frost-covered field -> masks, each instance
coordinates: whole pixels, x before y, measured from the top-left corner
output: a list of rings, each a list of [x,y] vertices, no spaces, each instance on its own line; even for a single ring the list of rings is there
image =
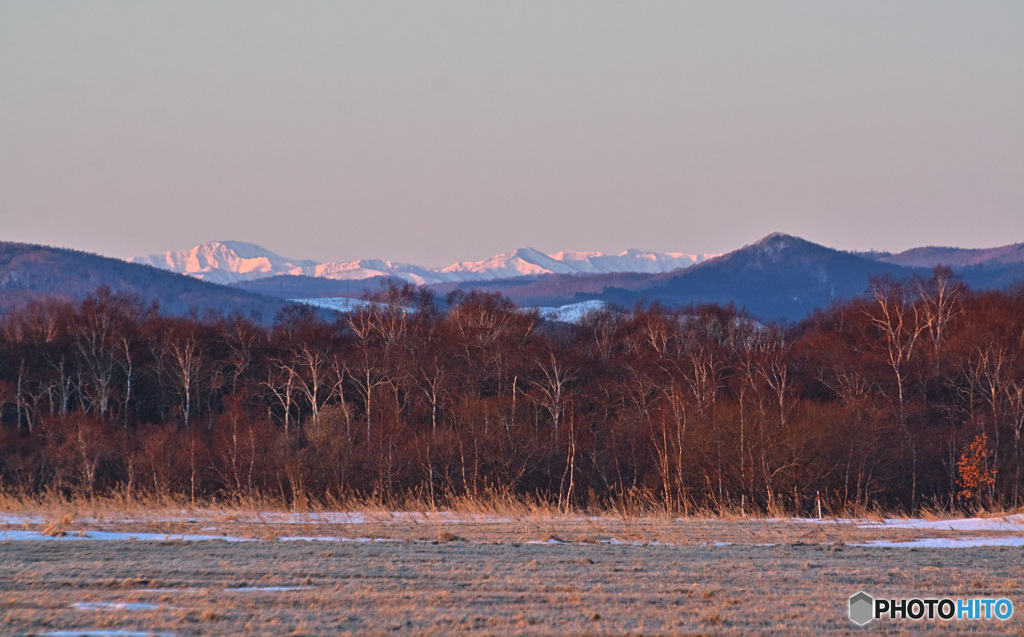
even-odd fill
[[[861,631],[846,619],[846,598],[861,589],[888,596],[1007,597],[1018,607],[1013,619],[1005,623],[882,622],[871,625],[873,631],[918,629],[1018,633],[1024,616],[1024,516],[945,520],[641,518],[400,512],[304,513],[170,509],[161,511],[101,512],[18,511],[0,514],[0,634],[329,634],[440,633],[613,634],[843,633]]]

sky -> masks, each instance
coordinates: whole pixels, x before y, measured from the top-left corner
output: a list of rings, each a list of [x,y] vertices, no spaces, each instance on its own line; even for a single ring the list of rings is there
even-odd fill
[[[840,249],[896,251],[923,245],[986,247],[1024,241],[1024,1],[687,1],[347,2],[0,0],[0,239],[58,245],[124,258],[228,239],[254,242],[288,257],[338,261],[375,257],[436,267],[529,246],[542,250],[726,252],[778,230]]]

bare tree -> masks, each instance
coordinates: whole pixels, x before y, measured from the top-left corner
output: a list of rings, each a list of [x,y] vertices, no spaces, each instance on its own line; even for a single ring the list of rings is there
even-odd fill
[[[195,323],[186,319],[172,321],[166,326],[162,340],[156,344],[154,353],[167,373],[170,382],[178,397],[185,430],[189,431],[196,396],[199,394],[199,383],[204,362]]]
[[[918,442],[916,432],[908,425],[908,381],[912,369],[911,365],[919,339],[928,326],[919,309],[909,298],[903,285],[891,278],[872,279],[870,288],[874,302],[874,310],[868,315],[872,324],[882,337],[884,342],[883,359],[892,372],[895,385],[895,395],[890,398],[897,424],[905,438],[911,458],[911,484],[910,505],[916,508],[918,471]]]
[[[578,378],[578,369],[560,360],[553,350],[548,350],[545,354],[539,355],[535,361],[536,368],[540,373],[537,379],[531,382],[533,389],[530,395],[550,415],[554,435],[557,436],[561,425],[570,384]]]
[[[918,318],[921,325],[930,335],[931,352],[935,374],[938,375],[939,349],[947,336],[951,323],[963,313],[963,286],[955,277],[952,270],[947,266],[938,266],[933,269],[932,276],[927,279],[915,277],[914,281],[920,301]]]
[[[293,408],[296,402],[296,390],[295,377],[290,368],[279,360],[272,360],[267,368],[267,381],[263,382],[262,386],[267,388],[277,405],[281,407],[282,413],[282,422],[286,434],[289,433]]]

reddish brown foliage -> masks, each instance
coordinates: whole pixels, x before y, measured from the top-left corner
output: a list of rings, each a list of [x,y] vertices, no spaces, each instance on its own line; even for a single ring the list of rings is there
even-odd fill
[[[602,309],[576,325],[550,324],[493,294],[452,295],[443,312],[427,294],[408,286],[384,288],[367,308],[328,324],[302,307],[283,314],[269,330],[240,318],[168,317],[125,296],[102,292],[78,305],[50,302],[7,316],[0,326],[0,481],[28,492],[57,487],[91,494],[115,489],[203,497],[278,497],[288,500],[344,498],[353,494],[384,499],[419,497],[441,505],[449,497],[490,492],[541,498],[567,506],[613,503],[638,492],[672,510],[737,506],[810,512],[817,492],[832,511],[846,506],[945,504],[983,492],[997,503],[1018,505],[1020,494],[1024,424],[1024,292],[969,292],[940,270],[931,280],[876,282],[867,296],[836,305],[795,326],[764,325],[729,307]],[[983,430],[982,451],[961,445]]]

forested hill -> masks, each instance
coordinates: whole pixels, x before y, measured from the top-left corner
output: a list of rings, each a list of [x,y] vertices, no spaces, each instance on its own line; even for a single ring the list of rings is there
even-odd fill
[[[104,286],[115,292],[134,294],[147,304],[157,302],[162,312],[181,315],[194,310],[202,315],[210,311],[223,314],[241,313],[268,322],[287,303],[281,299],[209,283],[155,268],[79,251],[39,245],[0,241],[0,314],[6,314],[15,309],[24,308],[29,302],[47,299],[70,301],[80,300]]]
[[[1020,507],[1024,493],[1024,290],[974,292],[937,269],[932,277],[906,282],[878,278],[867,295],[836,303],[796,325],[767,325],[729,307],[602,309],[574,324],[550,323],[496,295],[466,293],[441,312],[420,289],[388,287],[354,312],[326,322],[309,312],[285,312],[271,328],[238,318],[213,320],[151,312],[130,296],[99,294],[79,303],[42,303],[0,318],[0,483],[18,492],[144,493],[218,499],[274,497],[297,503],[342,501],[354,495],[394,504],[429,495],[433,504],[486,493],[579,506],[621,506],[625,497],[670,511],[740,507],[806,513],[819,494],[828,512],[863,511],[864,507]]]
[[[591,300],[600,300],[625,306],[656,302],[673,308],[704,303],[732,304],[763,320],[799,321],[816,310],[866,293],[873,277],[888,276],[901,279],[929,276],[933,266],[943,265],[942,258],[955,250],[939,250],[919,255],[913,265],[887,262],[884,254],[854,253],[832,249],[794,236],[776,233],[749,245],[684,269],[659,274],[629,273],[585,275],[547,275],[476,283],[446,284],[433,288],[445,293],[453,288],[501,293],[523,305],[554,306]],[[954,272],[975,289],[1003,289],[1024,281],[1024,264],[1016,261],[1022,252],[1007,250],[984,251],[972,261],[956,260]],[[918,264],[929,263],[929,254],[936,259],[927,268]],[[990,252],[1000,257],[984,259]]]
[[[456,290],[500,293],[521,306],[559,306],[594,300],[626,306],[656,302],[673,308],[705,303],[731,304],[764,321],[779,320],[800,321],[816,310],[865,293],[872,277],[889,276],[899,279],[930,276],[931,268],[886,262],[901,255],[839,251],[792,236],[776,233],[752,244],[686,268],[663,273],[619,272],[588,274],[535,274],[500,280],[449,282],[427,287],[441,298]],[[113,292],[135,294],[148,303],[157,302],[163,312],[180,315],[191,311],[254,316],[269,324],[277,312],[295,299],[319,297],[359,297],[388,285],[388,276],[357,280],[289,275],[242,281],[226,287],[152,267],[60,248],[14,243],[0,243],[0,315],[38,299],[79,300],[103,285]],[[954,273],[975,290],[1007,289],[1024,281],[1024,263],[1019,263],[1023,250],[1009,246],[990,250],[921,249],[912,254],[914,264],[945,258],[955,262]]]

